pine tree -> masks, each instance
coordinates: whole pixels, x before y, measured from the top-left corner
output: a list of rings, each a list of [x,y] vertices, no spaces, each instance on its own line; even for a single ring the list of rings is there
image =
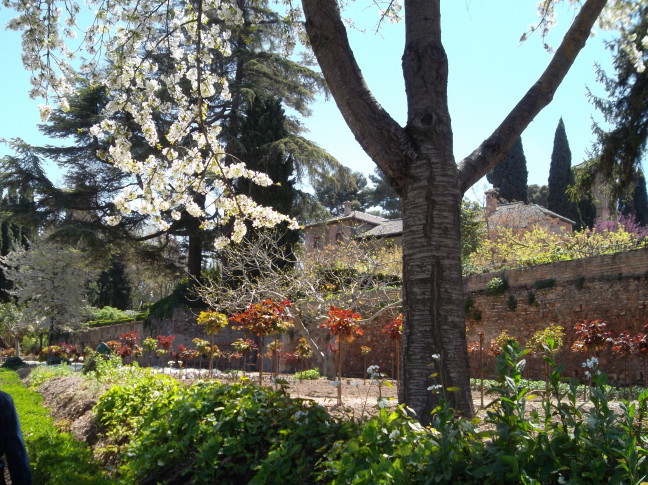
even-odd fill
[[[498,192],[498,199],[509,202],[520,201],[526,203],[528,202],[527,188],[528,172],[526,166],[526,160],[523,149],[521,136],[511,148],[503,161],[487,174],[487,179]]]
[[[646,188],[646,183],[643,171],[637,171],[635,176],[633,193],[630,199],[626,201],[622,201],[619,208],[621,213],[625,215],[631,215],[635,218],[636,222],[644,226],[648,225],[648,194]]]
[[[401,218],[401,207],[400,198],[389,183],[384,173],[376,166],[373,174],[368,175],[370,180],[374,185],[373,189],[367,189],[368,197],[368,205],[375,206],[379,206],[382,210],[382,215],[387,218]]]
[[[244,179],[238,180],[236,184],[237,190],[253,199],[257,203],[270,207],[281,213],[294,216],[296,211],[296,202],[300,192],[295,187],[293,157],[284,150],[283,142],[289,135],[286,126],[287,119],[279,99],[268,96],[257,95],[245,110],[237,145],[241,151],[235,155],[245,163],[247,168],[265,173],[272,179],[273,185],[263,187]],[[300,239],[298,231],[288,229],[287,224],[282,222],[275,230],[278,236],[277,244],[282,248],[287,258],[281,261],[275,261],[279,268],[291,263],[295,247]],[[248,227],[249,239],[256,239],[256,231],[250,223]]]
[[[574,175],[571,168],[571,153],[563,120],[560,118],[556,129],[551,160],[548,183],[548,209],[579,224],[580,220],[577,204],[571,201],[567,192],[568,187],[574,184]]]
[[[585,169],[578,177],[578,188],[581,193],[593,185],[598,175],[604,182],[612,200],[623,200],[630,196],[636,182],[635,175],[645,157],[648,140],[648,69],[638,71],[634,60],[622,42],[617,39],[607,44],[613,53],[614,75],[609,74],[599,67],[597,72],[598,80],[602,83],[609,97],[605,98],[592,96],[592,102],[603,115],[606,123],[610,129],[595,125],[597,140],[593,149],[593,157],[588,163]],[[633,43],[645,62],[647,53],[644,43],[648,29],[648,4],[644,2],[636,2],[636,12],[633,17],[634,25],[629,26],[626,38],[634,37]]]
[[[548,200],[548,186],[544,185],[540,186],[536,184],[529,185],[527,190],[528,196],[528,203],[536,204],[547,208]]]
[[[368,207],[367,200],[367,178],[360,172],[355,172],[346,167],[343,167],[335,173],[331,174],[321,174],[314,183],[315,195],[318,202],[329,211],[332,215],[337,216],[343,214],[343,203],[347,201],[351,202],[354,210],[362,210]]]

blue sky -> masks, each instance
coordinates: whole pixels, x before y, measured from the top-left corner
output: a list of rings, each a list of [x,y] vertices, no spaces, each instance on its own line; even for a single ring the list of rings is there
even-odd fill
[[[541,39],[535,35],[520,45],[519,38],[536,19],[535,2],[515,0],[446,0],[442,11],[443,39],[449,59],[449,101],[454,130],[455,155],[458,161],[479,145],[495,128],[546,67],[551,55],[544,50]],[[529,174],[529,183],[546,184],[547,180],[554,134],[559,118],[563,117],[572,152],[572,163],[577,164],[584,160],[593,140],[591,129],[592,117],[600,118],[586,98],[586,87],[601,94],[601,88],[595,81],[594,62],[610,66],[610,54],[602,47],[606,35],[600,34],[590,39],[550,105],[539,114],[522,136]],[[353,18],[358,28],[350,30],[350,41],[370,89],[395,120],[402,124],[406,118],[404,87],[400,62],[404,43],[403,24],[383,24],[379,33],[373,32],[378,18],[375,10],[359,2],[351,5],[346,15]],[[3,99],[0,120],[0,138],[21,137],[31,143],[39,144],[47,141],[37,131],[39,101],[30,100],[28,76],[20,62],[20,38],[17,33],[1,30],[0,35],[0,93]],[[304,122],[309,130],[308,136],[354,170],[371,173],[375,166],[359,146],[346,126],[333,101],[321,98],[313,107],[313,116]],[[563,9],[549,41],[556,47],[573,17],[571,10]],[[0,24],[6,24],[11,12],[0,8]],[[479,182],[474,191],[480,199],[486,182]],[[0,145],[0,156],[10,153],[6,147]]]

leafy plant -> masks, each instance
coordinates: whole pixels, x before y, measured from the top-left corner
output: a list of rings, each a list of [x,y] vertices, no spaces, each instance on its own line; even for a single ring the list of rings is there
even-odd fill
[[[489,295],[494,296],[502,294],[508,289],[508,284],[504,278],[500,277],[494,277],[486,284],[486,293]]]
[[[314,369],[310,369],[294,373],[294,378],[300,381],[305,380],[317,380],[321,377],[319,369],[315,368]]]
[[[136,432],[124,451],[125,461],[120,468],[124,483],[140,483],[144,480],[154,483],[278,483],[302,483],[309,478],[316,463],[334,440],[349,437],[341,433],[345,428],[333,421],[323,409],[317,406],[308,407],[300,400],[292,400],[282,392],[246,384],[222,385],[216,382],[199,382],[187,388],[180,388],[160,406],[140,407],[134,414],[143,414],[134,420]],[[101,415],[104,423],[109,423],[118,406]]]
[[[19,368],[24,365],[24,361],[19,357],[10,357],[5,360],[0,367],[11,370],[15,370]]]
[[[229,321],[237,325],[232,328],[245,330],[260,338],[259,353],[259,383],[262,383],[263,371],[263,354],[264,345],[263,341],[265,336],[274,335],[276,340],[277,334],[284,332],[293,326],[288,310],[291,304],[290,301],[285,300],[278,303],[270,299],[265,299],[263,301],[250,305],[245,311],[231,315]]]

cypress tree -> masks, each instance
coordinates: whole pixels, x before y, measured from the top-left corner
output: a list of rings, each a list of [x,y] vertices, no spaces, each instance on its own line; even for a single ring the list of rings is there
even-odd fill
[[[568,187],[574,184],[574,175],[571,168],[571,153],[563,119],[560,118],[555,134],[548,181],[548,209],[560,215],[576,222],[580,223],[579,211],[577,205],[569,199],[567,192]]]
[[[498,192],[499,199],[509,202],[520,201],[526,203],[528,202],[527,186],[528,174],[521,136],[511,148],[503,161],[487,174],[487,179]]]

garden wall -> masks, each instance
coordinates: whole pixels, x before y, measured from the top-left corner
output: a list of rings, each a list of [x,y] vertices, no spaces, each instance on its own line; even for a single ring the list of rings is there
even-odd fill
[[[608,323],[610,330],[617,334],[623,330],[634,334],[641,331],[648,317],[648,249],[640,249],[627,252],[537,266],[529,268],[469,276],[463,280],[467,300],[472,300],[471,308],[467,313],[467,334],[469,342],[479,342],[479,332],[484,332],[485,347],[504,330],[525,344],[535,332],[553,323],[564,327],[567,332],[565,349],[569,349],[574,340],[572,329],[577,321],[599,319]],[[176,335],[176,344],[192,345],[191,340],[197,337],[206,338],[202,328],[195,324],[195,315],[189,310],[177,308],[170,317],[155,320],[149,324],[134,322],[80,332],[68,340],[87,345],[96,345],[99,341],[118,340],[121,334],[136,329],[143,336]],[[378,364],[382,372],[393,375],[396,368],[396,355],[394,343],[380,330],[390,318],[383,317],[367,326],[364,336],[345,346],[345,375],[361,376],[368,365]],[[634,356],[627,359],[614,359],[605,351],[601,356],[603,368],[616,382],[629,381],[639,384],[643,378],[643,366],[640,357]],[[558,355],[558,361],[566,365],[566,375],[582,378],[584,356],[565,350]],[[230,343],[240,337],[244,337],[244,333],[226,328],[216,336],[215,342],[224,351],[231,351]],[[494,296],[486,294],[486,285],[496,276],[504,278],[510,287],[502,294]],[[529,377],[541,378],[543,365],[539,358],[530,356],[525,374]],[[284,336],[285,351],[292,352],[299,336],[295,331]],[[485,377],[493,376],[494,358],[485,353]],[[478,354],[472,353],[471,360],[473,377],[478,377]],[[241,364],[221,359],[218,365],[223,368]],[[360,354],[360,346],[369,346],[372,350],[366,358]],[[295,370],[295,364],[284,364],[284,370]],[[255,370],[255,359],[250,360],[248,370]],[[271,369],[270,360],[265,360],[264,369]]]
[[[530,339],[534,332],[551,324],[563,325],[567,333],[565,349],[569,348],[575,339],[572,330],[575,323],[584,320],[604,320],[613,333],[627,331],[634,335],[642,330],[648,317],[648,249],[640,249],[627,252],[537,266],[529,268],[470,276],[463,281],[468,303],[473,302],[467,313],[468,342],[479,342],[479,332],[484,332],[485,347],[504,330],[524,344]],[[628,381],[638,384],[643,381],[643,364],[639,355],[624,359],[615,358],[607,351],[601,354],[602,367],[614,381],[624,383]],[[564,350],[558,357],[558,361],[566,365],[565,375],[582,377],[584,369],[580,365],[587,357]],[[501,277],[508,283],[509,289],[499,296],[490,296],[485,291],[488,283],[495,276]],[[542,376],[542,363],[540,359],[531,357],[528,364],[527,375],[537,377]],[[492,357],[487,359],[486,373],[492,375],[494,361]],[[477,354],[472,354],[473,369],[478,369]]]

